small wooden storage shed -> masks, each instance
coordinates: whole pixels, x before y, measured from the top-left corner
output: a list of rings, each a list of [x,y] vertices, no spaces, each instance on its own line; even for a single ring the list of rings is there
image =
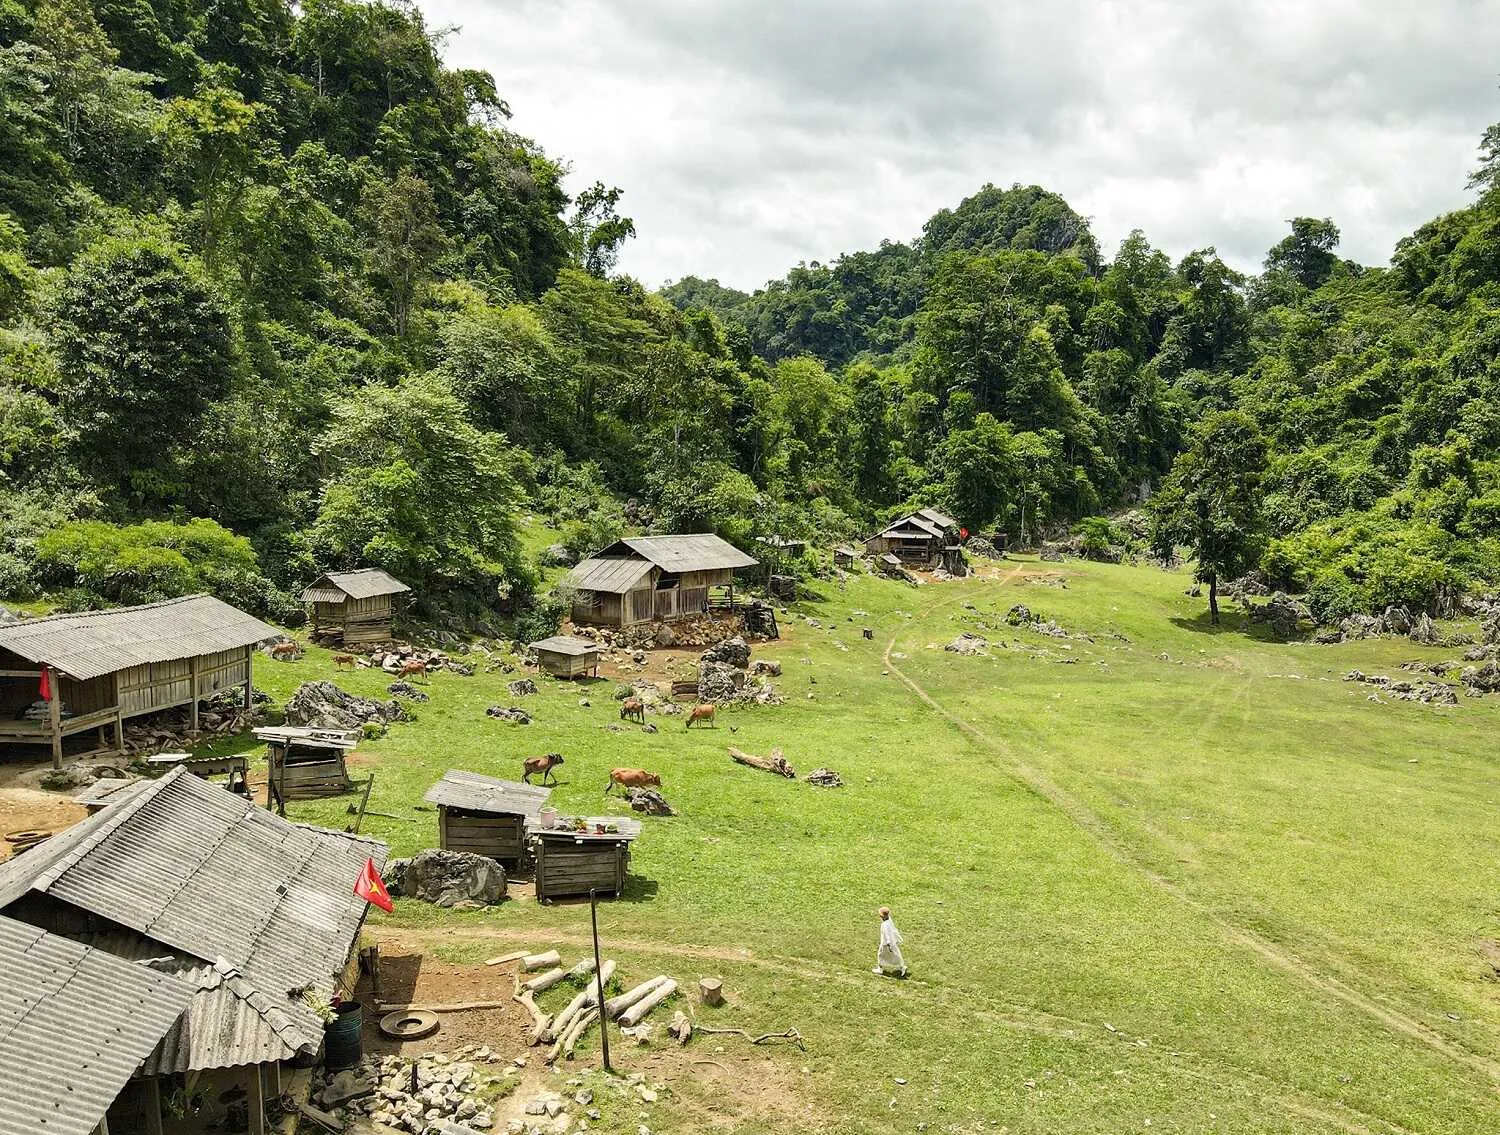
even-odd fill
[[[618,541],[577,565],[562,582],[573,594],[571,616],[575,623],[620,627],[653,620],[673,621],[696,616],[708,608],[710,587],[727,587],[732,608],[734,571],[758,565],[758,561],[712,533],[672,536],[631,537]]]
[[[313,640],[349,647],[391,642],[395,595],[411,592],[410,588],[381,569],[366,568],[350,571],[326,573],[303,591],[302,602],[311,607],[312,631]]]
[[[574,636],[558,635],[529,644],[536,653],[539,672],[562,678],[576,678],[584,676],[598,676],[599,648],[595,642]]]
[[[536,899],[542,901],[556,897],[586,895],[592,890],[602,894],[621,894],[628,872],[631,842],[640,835],[641,822],[617,817],[587,818],[587,832],[531,826],[531,842],[536,864],[535,875]],[[617,832],[596,833],[596,826],[613,824]]]
[[[892,521],[883,531],[865,541],[866,552],[873,556],[894,555],[905,564],[919,567],[935,567],[943,564],[943,553],[946,548],[959,546],[957,521],[931,508],[925,508]]]
[[[98,731],[90,756],[122,751],[125,719],[178,706],[189,706],[189,729],[197,731],[199,702],[231,688],[242,687],[245,708],[251,702],[251,664],[254,645],[279,633],[275,628],[209,595],[195,595],[146,605],[39,618],[0,627],[0,742],[50,746],[54,766],[61,767],[66,737]],[[52,697],[42,700],[39,689],[45,670]]]
[[[255,728],[253,735],[268,746],[268,806],[274,805],[284,816],[286,800],[311,799],[343,794],[354,790],[346,767],[346,755],[356,747],[359,735],[354,731],[282,726]]]
[[[518,864],[525,856],[527,848],[526,829],[529,821],[536,821],[551,789],[493,778],[461,770],[449,770],[425,795],[424,800],[439,808],[438,832],[440,848],[486,856],[511,865]]]

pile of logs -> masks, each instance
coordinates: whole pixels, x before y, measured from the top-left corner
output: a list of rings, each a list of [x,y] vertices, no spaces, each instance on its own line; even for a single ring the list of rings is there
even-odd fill
[[[626,1026],[636,1025],[656,1007],[677,991],[677,981],[661,975],[600,1003],[600,992],[611,984],[616,968],[614,960],[606,959],[596,973],[594,959],[584,959],[569,969],[562,969],[557,951],[519,958],[522,972],[533,972],[534,976],[517,980],[513,999],[527,1010],[534,1022],[527,1039],[530,1045],[550,1044],[544,1062],[550,1065],[560,1057],[571,1058],[578,1043],[590,1027],[602,1018],[619,1021]],[[536,1004],[536,995],[563,983],[582,984],[582,988],[560,1013],[551,1016]]]
[[[796,779],[795,771],[784,757],[781,748],[777,747],[771,750],[768,757],[762,758],[742,751],[734,747],[729,747],[728,751],[731,759],[739,764],[774,773],[789,779]]]

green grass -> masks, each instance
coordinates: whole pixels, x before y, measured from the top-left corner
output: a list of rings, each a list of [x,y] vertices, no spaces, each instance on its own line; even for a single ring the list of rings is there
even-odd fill
[[[1067,565],[1068,589],[995,578],[914,589],[863,577],[801,608],[823,625],[784,619],[785,639],[755,652],[784,662],[784,707],[727,710],[715,732],[659,718],[660,734],[607,732],[617,713],[609,685],[543,684],[528,728],[484,718],[485,706],[510,701],[501,676],[434,676],[416,720],[365,746],[377,778],[370,807],[402,819],[369,818],[366,829],[402,855],[435,843],[435,815],[419,808],[423,791],[450,766],[513,778],[526,754],[566,753],[555,800],[564,811],[623,812],[599,797],[609,767],[636,764],[659,772],[679,817],[649,820],[635,849],[630,893],[601,910],[602,931],[625,976],[722,974],[733,1005],[714,1015],[757,1029],[800,1028],[809,1048],[775,1055],[807,1124],[838,1131],[1183,1132],[1485,1132],[1500,1128],[1498,990],[1481,944],[1499,937],[1494,704],[1466,699],[1459,709],[1368,702],[1369,688],[1338,680],[1349,667],[1392,673],[1403,659],[1458,655],[1390,640],[1329,647],[1263,642],[1236,624],[1211,630],[1181,577],[1126,566]],[[404,901],[385,922],[428,933],[446,958],[478,960],[515,935],[539,943],[586,932],[587,908],[516,903],[459,916]],[[787,1115],[746,1116],[687,1086],[651,1116],[653,1131],[698,1130],[713,1114],[736,1131],[788,1130]],[[824,791],[730,764],[726,744],[762,753],[779,744],[799,771],[830,765],[848,786]],[[905,983],[871,977],[878,904],[893,906],[914,973]],[[306,678],[334,676],[326,650],[296,665],[257,661],[257,681],[281,701]],[[1062,641],[1003,625],[1002,614],[1017,601],[1095,639]],[[996,644],[987,657],[961,657],[932,648],[975,626]],[[293,805],[294,817],[342,828],[348,798]],[[354,692],[379,694],[389,678],[365,671],[335,679]],[[894,665],[937,704],[924,702],[882,663],[892,637]],[[602,1130],[635,1130],[634,1113],[607,1117]]]

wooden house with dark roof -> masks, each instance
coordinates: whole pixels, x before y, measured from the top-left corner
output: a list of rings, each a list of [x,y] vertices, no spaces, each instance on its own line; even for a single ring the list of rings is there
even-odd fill
[[[250,707],[253,646],[279,633],[276,628],[209,595],[195,595],[146,605],[25,620],[0,627],[0,743],[50,746],[54,766],[61,766],[67,739],[98,734],[87,756],[122,751],[124,722],[129,718],[178,706],[190,706],[190,729],[197,731],[199,702],[222,691],[243,687],[243,705]],[[44,671],[50,699],[41,694]]]
[[[958,524],[954,519],[932,508],[925,508],[895,519],[880,532],[865,541],[866,553],[875,557],[892,554],[905,565],[924,568],[943,566],[946,550],[959,548]]]
[[[708,610],[710,588],[727,587],[732,605],[734,571],[758,565],[758,561],[717,536],[710,534],[624,538],[579,563],[561,582],[565,591],[572,594],[571,613],[573,623],[619,627],[655,620],[668,622],[690,617]]]
[[[310,608],[312,626],[311,637],[316,641],[347,647],[368,646],[391,641],[393,636],[394,604],[395,596],[411,592],[409,587],[378,567],[355,570],[326,573],[306,588],[301,595],[302,602]]]

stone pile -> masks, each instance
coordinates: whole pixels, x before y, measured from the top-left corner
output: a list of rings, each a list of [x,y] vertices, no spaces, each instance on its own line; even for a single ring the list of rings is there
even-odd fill
[[[1301,622],[1312,618],[1310,611],[1301,603],[1282,592],[1276,591],[1263,603],[1252,603],[1248,598],[1244,600],[1246,615],[1251,622],[1268,625],[1275,636],[1284,640],[1298,636]]]
[[[628,797],[631,809],[650,815],[663,816],[675,815],[675,811],[658,790],[647,787],[629,788]]]
[[[1373,685],[1395,700],[1414,701],[1432,705],[1457,706],[1458,700],[1454,688],[1442,682],[1397,680],[1383,675],[1367,675],[1355,668],[1345,675],[1343,680]],[[1371,694],[1372,700],[1378,696]]]
[[[474,671],[472,666],[454,659],[445,651],[435,648],[418,648],[408,643],[396,643],[374,648],[368,656],[356,658],[356,666],[381,669],[390,674],[398,674],[406,663],[415,661],[422,662],[429,673],[445,670],[465,676],[472,676]],[[467,651],[461,642],[459,648]]]
[[[524,710],[517,707],[506,707],[498,705],[492,705],[485,710],[486,715],[507,722],[519,725],[528,725],[532,722],[529,714]]]
[[[399,702],[393,699],[385,702],[355,696],[339,688],[331,681],[322,680],[303,683],[288,701],[285,712],[285,722],[289,726],[347,730],[363,728],[368,725],[383,730],[389,723],[405,720],[405,712]]]
[[[844,783],[839,775],[833,770],[826,768],[818,768],[805,775],[804,779],[806,783],[821,787],[842,787]]]
[[[387,686],[387,692],[398,697],[402,697],[415,702],[425,702],[429,701],[429,696],[404,680],[398,680]]]
[[[1039,614],[1034,613],[1023,604],[1016,604],[1007,611],[1004,620],[1008,625],[1025,629],[1051,637],[1061,639],[1075,639],[1092,643],[1092,638],[1085,634],[1070,634],[1053,619],[1045,619]]]
[[[382,876],[387,888],[393,896],[411,897],[443,907],[468,909],[500,902],[506,896],[506,878],[498,863],[488,857],[465,852],[436,849],[427,849],[410,858],[395,859],[388,862]]]
[[[507,690],[513,696],[517,697],[535,695],[539,692],[534,680],[528,678],[522,678],[507,682]]]
[[[130,720],[125,725],[123,748],[128,754],[153,753],[169,749],[184,749],[194,742],[190,735],[190,717],[187,707],[177,707]],[[242,703],[243,693],[239,687],[220,691],[200,706],[199,721],[200,734],[223,735],[245,732],[261,717],[260,708],[271,703],[272,698],[257,689],[253,692],[251,710],[245,710]]]
[[[734,636],[714,645],[700,656],[698,672],[698,694],[700,701],[721,704],[744,702],[760,704],[780,704],[782,700],[770,682],[762,678],[751,678],[748,669],[750,665],[750,648],[742,636]]]
[[[1482,665],[1465,667],[1461,670],[1460,679],[1468,696],[1477,697],[1500,691],[1500,663],[1492,659]]]
[[[985,638],[973,632],[965,631],[944,647],[944,651],[966,656],[982,654],[989,644]]]
[[[967,553],[977,556],[993,559],[1002,558],[1002,553],[988,540],[981,536],[970,537],[964,546]]]
[[[359,1115],[387,1128],[416,1135],[460,1135],[464,1132],[486,1132],[494,1126],[494,1098],[517,1073],[513,1066],[500,1070],[491,1067],[497,1060],[488,1048],[463,1048],[450,1057],[436,1052],[425,1053],[415,1061],[395,1055],[367,1056],[358,1067],[318,1078],[312,1102],[345,1123]],[[412,1090],[414,1063],[417,1071],[415,1094]]]

